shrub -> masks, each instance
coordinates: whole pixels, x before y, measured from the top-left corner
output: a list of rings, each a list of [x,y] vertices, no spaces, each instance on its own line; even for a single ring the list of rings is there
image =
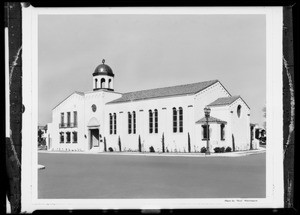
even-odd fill
[[[104,150],[106,153],[107,149],[106,142],[106,138],[104,136]]]
[[[214,149],[215,153],[220,153],[220,149],[221,151],[220,147],[215,147]]]
[[[200,152],[202,153],[206,153],[207,150],[206,147],[202,147]]]
[[[221,153],[224,153],[225,151],[225,147],[221,147],[220,150]]]
[[[231,152],[232,151],[231,147],[228,147],[224,150],[227,152]]]
[[[112,152],[114,151],[112,147],[109,147],[109,151]]]
[[[138,141],[138,151],[141,152],[141,147],[142,149],[141,144],[141,138],[139,134]]]
[[[162,135],[162,150],[163,154],[165,151],[165,147],[164,136],[164,132]]]
[[[191,151],[191,147],[190,138],[190,134],[188,132],[188,150],[189,154]]]
[[[119,135],[118,140],[118,144],[120,153],[122,151],[121,148],[121,140]]]
[[[150,147],[149,148],[150,153],[151,152],[155,152],[154,147],[152,146]]]

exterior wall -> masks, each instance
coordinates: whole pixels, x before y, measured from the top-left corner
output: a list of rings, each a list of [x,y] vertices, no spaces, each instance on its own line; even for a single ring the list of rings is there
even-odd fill
[[[49,128],[49,137],[52,141],[51,144],[52,146],[50,150],[83,151],[84,149],[84,144],[82,135],[81,135],[84,128],[83,124],[84,118],[84,96],[75,93],[70,96],[58,106],[52,110],[52,122]],[[71,123],[73,123],[73,111],[77,111],[77,127],[60,128],[59,125],[61,122],[61,113],[64,113],[64,122],[67,123],[67,112],[71,112]],[[65,134],[64,142],[60,144],[60,132],[64,132],[66,135],[66,132],[73,132],[73,131],[77,131],[77,143],[72,143],[72,133],[71,134],[71,142],[66,144],[66,136]]]
[[[211,86],[206,89],[195,95],[194,123],[205,116],[204,111],[205,106],[211,103],[217,99],[221,97],[229,97],[230,95],[222,85],[218,82]],[[206,140],[203,140],[203,129],[201,124],[195,124],[194,129],[192,133],[191,140],[192,138],[193,147],[195,151],[200,152],[201,148],[207,146]],[[220,130],[219,125],[210,124],[210,151],[214,152],[213,151],[214,145],[221,145],[225,144],[220,139]],[[223,109],[219,109],[211,108],[211,116],[228,122],[228,117],[226,113]]]
[[[107,141],[107,147],[112,147],[115,151],[119,151],[118,142],[119,136],[121,140],[122,150],[127,150],[138,151],[138,138],[141,137],[142,151],[149,151],[149,147],[153,146],[156,152],[162,152],[162,135],[164,132],[165,149],[171,152],[180,151],[187,151],[188,144],[187,140],[188,140],[187,132],[192,130],[193,122],[190,121],[192,112],[188,106],[193,105],[194,101],[193,96],[182,96],[178,97],[172,97],[160,99],[160,98],[155,99],[113,104],[106,105],[105,110],[105,123],[108,129],[107,129],[105,134]],[[182,107],[183,109],[183,133],[173,133],[173,107],[177,108]],[[158,110],[158,133],[149,133],[149,108],[153,111],[156,109]],[[134,110],[136,114],[136,134],[128,134],[128,112],[133,112]],[[117,117],[117,134],[109,135],[109,113],[116,113]]]
[[[239,98],[238,100],[231,104],[229,108],[231,116],[231,126],[230,130],[231,135],[231,139],[232,143],[234,138],[235,148],[237,150],[249,150],[250,148],[250,110],[247,106],[243,101],[243,100]],[[241,104],[241,114],[239,118],[237,112],[237,107]]]

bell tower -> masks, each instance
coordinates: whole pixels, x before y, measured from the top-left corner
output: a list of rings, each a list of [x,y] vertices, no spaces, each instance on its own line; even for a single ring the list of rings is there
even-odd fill
[[[114,74],[111,68],[106,64],[105,63],[105,59],[103,59],[101,64],[97,66],[93,74],[93,91],[100,90],[102,89],[107,90],[114,91],[114,86],[113,88],[114,80]]]

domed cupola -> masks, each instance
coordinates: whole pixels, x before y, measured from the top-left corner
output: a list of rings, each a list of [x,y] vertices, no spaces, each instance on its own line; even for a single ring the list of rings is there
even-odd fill
[[[113,91],[113,83],[114,75],[112,69],[106,64],[105,63],[105,59],[103,59],[101,64],[97,66],[93,74],[93,89],[94,91],[102,89],[111,90]]]

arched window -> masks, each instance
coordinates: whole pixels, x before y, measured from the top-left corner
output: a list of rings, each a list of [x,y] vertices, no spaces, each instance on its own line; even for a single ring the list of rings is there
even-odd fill
[[[133,134],[136,134],[136,114],[134,110],[133,113]]]
[[[98,79],[96,77],[95,82],[95,89],[97,89],[97,85]]]
[[[182,107],[179,107],[179,132],[181,132],[182,134],[183,130],[183,111]]]
[[[110,130],[110,134],[114,133],[113,132],[113,118],[111,112],[109,115],[109,120]]]
[[[153,115],[152,110],[149,110],[149,133],[153,133]]]
[[[109,79],[108,84],[108,88],[111,88],[111,79]]]
[[[220,126],[220,130],[221,140],[225,140],[225,124],[221,124]]]
[[[114,130],[113,128],[114,132],[112,133],[116,134],[117,133],[116,130],[117,130],[116,126],[117,128],[116,121],[117,123],[116,114],[115,112],[113,115],[113,124]]]
[[[158,112],[156,108],[154,111],[154,121],[155,129],[155,133],[158,133]]]
[[[237,110],[237,114],[239,118],[241,114],[241,105],[238,105]]]
[[[131,134],[132,132],[132,117],[130,112],[128,112],[128,134]]]
[[[105,88],[105,79],[103,77],[101,80],[101,84],[100,88]]]
[[[176,133],[177,131],[177,111],[175,107],[173,107],[173,132]]]
[[[62,132],[60,132],[60,143],[64,143],[64,133]]]

